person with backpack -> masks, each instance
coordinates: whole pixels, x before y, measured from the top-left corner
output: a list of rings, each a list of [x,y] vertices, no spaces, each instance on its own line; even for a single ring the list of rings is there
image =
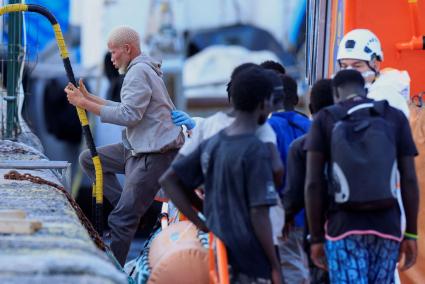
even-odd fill
[[[160,180],[161,185],[177,208],[197,226],[206,231],[210,230],[225,244],[232,272],[232,283],[265,283],[282,284],[282,277],[278,260],[274,249],[269,214],[269,207],[275,205],[278,197],[274,186],[270,152],[268,148],[256,135],[258,126],[264,124],[271,108],[273,97],[273,82],[265,70],[259,67],[252,67],[239,73],[232,81],[231,89],[232,99],[235,111],[235,119],[230,125],[202,143],[189,155],[176,160]],[[205,218],[193,209],[191,202],[194,190],[202,184],[205,188],[205,197],[203,211]]]
[[[391,106],[400,110],[409,118],[410,84],[410,78],[407,70],[399,70],[387,67],[381,68],[384,61],[384,54],[380,40],[370,29],[354,29],[345,34],[338,46],[337,58],[339,66],[342,70],[347,69],[353,69],[359,71],[365,79],[365,87],[367,90],[367,97],[376,100],[386,100]],[[401,212],[402,228],[405,228],[405,216],[400,193],[398,196]]]
[[[414,160],[417,152],[407,119],[402,112],[392,107],[385,101],[376,101],[366,98],[365,81],[361,73],[355,70],[341,70],[333,79],[334,96],[337,104],[326,108],[319,112],[308,135],[305,147],[307,151],[307,163],[305,193],[307,218],[310,232],[311,254],[312,261],[320,268],[328,269],[331,283],[393,283],[396,264],[400,258],[404,260],[400,267],[403,271],[415,264],[417,253],[417,220],[419,195]],[[397,169],[400,174],[400,185],[403,204],[406,210],[406,232],[402,233],[400,217],[401,212],[397,200]]]
[[[288,155],[286,177],[286,182],[282,198],[285,214],[285,231],[284,235],[303,234],[303,243],[305,254],[302,250],[302,247],[298,246],[291,240],[295,239],[289,237],[285,245],[297,249],[298,254],[292,254],[292,258],[287,261],[292,263],[292,267],[293,273],[287,273],[285,278],[290,283],[310,283],[314,284],[329,283],[329,277],[325,271],[316,267],[311,261],[309,257],[309,247],[305,238],[308,234],[308,228],[304,227],[304,232],[297,232],[292,229],[295,217],[305,208],[304,197],[305,174],[306,168],[306,157],[307,153],[304,149],[307,133],[294,140],[290,145]],[[321,79],[314,84],[310,92],[310,99],[309,108],[312,115],[313,119],[320,110],[334,103],[332,92],[332,79]],[[308,268],[305,266],[308,258]],[[295,257],[299,261],[294,261]],[[287,266],[286,270],[290,269]]]

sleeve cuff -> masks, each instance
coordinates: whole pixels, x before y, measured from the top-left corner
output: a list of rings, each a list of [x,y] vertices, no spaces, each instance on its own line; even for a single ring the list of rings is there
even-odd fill
[[[265,200],[261,202],[255,202],[250,204],[251,209],[253,207],[269,206],[272,206],[277,205],[277,200],[275,199],[273,200]]]
[[[109,100],[106,100],[106,106],[116,106],[120,104],[121,103]]]
[[[102,123],[111,123],[115,122],[110,118],[112,118],[114,113],[115,113],[115,107],[106,105],[100,109],[100,119]]]

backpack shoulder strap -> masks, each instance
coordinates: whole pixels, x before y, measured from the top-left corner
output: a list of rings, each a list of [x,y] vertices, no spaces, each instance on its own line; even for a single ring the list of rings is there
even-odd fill
[[[294,111],[294,112],[306,118],[308,118],[308,117],[305,113],[295,110]]]
[[[379,115],[383,115],[385,111],[385,110],[389,105],[387,101],[386,100],[382,100],[380,101],[374,101],[373,103],[374,107],[373,107],[375,112]]]
[[[305,129],[301,126],[292,120],[288,119],[287,120],[288,124],[292,127],[297,129],[303,132],[303,133],[307,133],[306,129]]]
[[[354,106],[347,111],[347,115],[351,116],[353,114],[358,111],[364,112],[363,110],[367,109],[369,110],[368,114],[382,116],[388,104],[388,102],[383,100],[384,101],[377,101],[367,102],[360,104]]]
[[[338,121],[344,118],[347,114],[343,109],[342,107],[336,104],[325,108],[324,111],[326,111],[331,115],[333,120],[336,121]]]
[[[288,123],[292,128],[300,131],[304,134],[308,132],[308,126],[306,127],[301,123],[300,119],[309,120],[307,116],[297,111],[294,111],[294,115],[285,118]],[[300,135],[296,135],[297,137]],[[296,121],[299,120],[299,122]]]

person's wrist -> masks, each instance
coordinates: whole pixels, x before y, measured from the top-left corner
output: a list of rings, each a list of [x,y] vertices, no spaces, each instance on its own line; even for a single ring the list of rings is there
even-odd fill
[[[414,241],[418,240],[418,235],[416,233],[404,232],[404,236],[403,234],[405,240],[414,240]]]
[[[316,244],[320,244],[325,242],[325,237],[323,236],[314,236],[310,235],[308,236],[307,237],[307,238],[309,242],[311,245]]]
[[[271,266],[272,270],[280,270],[280,266],[281,266],[278,260],[277,259],[271,263]]]
[[[88,101],[86,97],[85,99],[84,95],[83,97],[81,97],[79,101],[78,106],[85,109],[87,108]]]

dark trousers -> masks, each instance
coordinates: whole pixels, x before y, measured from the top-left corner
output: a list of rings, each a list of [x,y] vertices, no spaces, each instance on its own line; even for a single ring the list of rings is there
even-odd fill
[[[151,153],[132,156],[130,151],[125,148],[122,143],[118,143],[97,148],[98,154],[102,164],[102,169],[104,176],[104,195],[111,203],[115,207],[108,217],[108,223],[111,229],[111,250],[121,265],[124,265],[127,257],[131,242],[135,234],[139,224],[140,219],[150,206],[154,200],[155,196],[160,188],[158,181],[159,178],[170,165],[178,151],[176,150],[171,150],[165,153]],[[89,151],[85,149],[80,156],[80,164],[83,170],[93,182],[95,179],[95,175],[93,163]],[[125,181],[124,188],[122,188],[115,174],[125,174]]]

